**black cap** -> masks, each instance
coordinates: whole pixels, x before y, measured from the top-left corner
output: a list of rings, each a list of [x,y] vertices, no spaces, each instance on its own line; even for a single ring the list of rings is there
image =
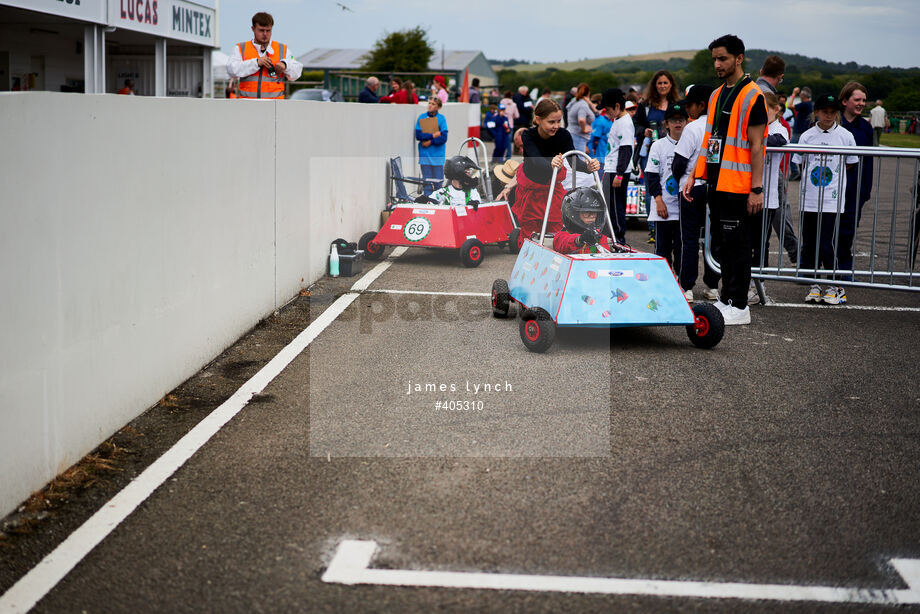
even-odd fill
[[[618,88],[611,88],[603,91],[601,101],[601,108],[614,108],[618,103],[622,110],[625,106],[625,94]]]
[[[698,84],[690,87],[689,91],[687,93],[684,101],[686,104],[697,103],[708,104],[710,98],[714,90],[714,88],[710,86],[702,84]]]
[[[685,107],[685,101],[679,101],[669,105],[665,113],[665,120],[676,118],[690,119]]]
[[[836,111],[840,111],[840,104],[838,98],[833,94],[823,94],[817,97],[814,101],[814,110],[827,109],[831,109]]]

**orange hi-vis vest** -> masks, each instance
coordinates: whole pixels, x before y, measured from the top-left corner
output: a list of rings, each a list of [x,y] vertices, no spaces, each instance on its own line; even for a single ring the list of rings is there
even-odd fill
[[[285,74],[277,73],[272,77],[268,69],[261,67],[258,71],[250,75],[240,78],[238,91],[240,99],[284,99],[284,92]],[[243,61],[260,58],[259,52],[251,40],[238,44]],[[277,63],[285,58],[287,49],[286,45],[272,41],[269,55],[273,58],[274,62]]]
[[[763,93],[752,79],[738,92],[732,106],[727,135],[723,135],[720,168],[716,187],[716,191],[740,194],[750,194],[752,183],[751,147],[748,137],[748,122],[757,96]],[[713,129],[715,107],[725,85],[723,84],[711,94],[708,107],[706,129],[694,174],[695,178],[707,179],[708,148]],[[767,139],[768,127],[764,125],[764,143]]]

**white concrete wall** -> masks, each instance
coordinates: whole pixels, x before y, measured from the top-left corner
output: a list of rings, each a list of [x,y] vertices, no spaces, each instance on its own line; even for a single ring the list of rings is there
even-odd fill
[[[257,102],[69,94],[36,92],[0,95],[0,132],[5,138],[0,160],[0,324],[0,516],[7,512],[203,366],[256,323],[324,273],[329,242],[340,236],[352,240],[377,227],[385,199],[385,159],[401,153],[407,172],[414,167],[414,119],[422,107],[322,103],[301,101]],[[466,134],[467,104],[445,107],[450,133],[448,154],[455,153]]]

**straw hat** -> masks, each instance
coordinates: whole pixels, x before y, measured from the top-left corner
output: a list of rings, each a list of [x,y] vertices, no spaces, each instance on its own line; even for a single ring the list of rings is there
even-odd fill
[[[513,179],[520,163],[518,160],[508,159],[503,165],[495,167],[493,171],[495,175],[502,183],[507,184]]]

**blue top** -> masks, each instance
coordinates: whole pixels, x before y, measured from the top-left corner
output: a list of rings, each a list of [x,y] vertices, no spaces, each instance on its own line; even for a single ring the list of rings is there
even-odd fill
[[[873,129],[869,121],[861,117],[855,118],[853,122],[848,122],[842,112],[839,125],[852,133],[857,146],[862,147],[873,147]],[[865,202],[869,200],[871,192],[873,177],[873,157],[863,157],[862,178],[860,188],[860,202]],[[858,166],[847,170],[846,196],[849,201],[855,194],[859,181],[857,173]]]
[[[358,98],[358,102],[363,103],[379,103],[379,97],[366,86],[359,93]]]
[[[446,158],[445,154],[448,135],[448,131],[445,117],[439,113],[433,116],[437,118],[439,128],[440,136],[435,139],[431,133],[422,132],[419,121],[420,120],[429,116],[427,112],[420,115],[417,119],[415,129],[415,135],[418,142],[418,152],[419,164],[438,166],[443,166]],[[432,141],[428,147],[423,147],[421,142],[427,140]]]
[[[809,102],[801,102],[794,107],[795,113],[793,128],[793,133],[801,134],[807,131],[813,124],[812,122],[813,106],[812,102],[808,101]]]
[[[650,128],[651,122],[657,122],[658,126],[658,139],[663,138],[665,132],[663,124],[665,117],[665,111],[661,110],[661,109],[649,107],[647,111],[647,121]]]
[[[492,135],[495,142],[503,142],[508,134],[505,129],[508,122],[507,118],[499,113],[493,113],[490,111],[486,113],[483,121],[483,125],[489,132]]]
[[[604,114],[599,114],[595,119],[592,125],[592,130],[589,142],[589,147],[592,157],[603,165],[606,157],[609,151],[608,136],[613,123],[611,119]]]

